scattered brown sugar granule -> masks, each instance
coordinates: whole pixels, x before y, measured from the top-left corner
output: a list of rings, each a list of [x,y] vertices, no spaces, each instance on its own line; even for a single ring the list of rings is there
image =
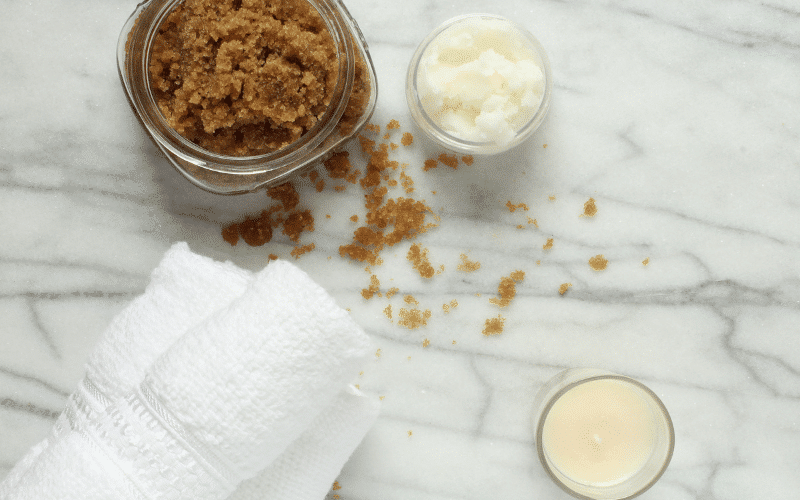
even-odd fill
[[[505,318],[499,315],[495,318],[490,318],[485,320],[485,324],[484,328],[482,332],[484,336],[498,335],[503,333],[504,329]]]
[[[402,298],[406,304],[410,304],[417,305],[420,303],[416,300],[416,298],[411,295],[406,295]]]
[[[335,481],[333,484],[332,489],[333,490],[335,491],[341,489],[341,487],[338,482],[339,481]]]
[[[352,215],[350,218],[351,221],[356,222],[358,221],[358,215]]]
[[[404,132],[401,139],[401,144],[404,146],[410,146],[413,142],[413,135],[408,132]]]
[[[283,233],[287,235],[293,242],[298,242],[301,233],[305,231],[314,231],[314,219],[309,209],[292,213],[285,220],[283,224]]]
[[[322,163],[327,171],[330,178],[346,178],[352,167],[352,165],[349,159],[349,151],[341,151],[335,153],[329,158]]]
[[[399,288],[395,287],[393,287],[386,292],[386,298],[389,299],[399,292]]]
[[[646,266],[648,265],[650,260],[649,257],[647,258],[645,258],[642,262],[643,265]]]
[[[295,247],[290,253],[293,257],[298,258],[302,255],[311,251],[315,248],[315,244],[312,243],[307,245]]]
[[[411,430],[406,431],[408,432],[408,436],[411,437],[413,433]]]
[[[543,246],[544,251],[545,250],[549,250],[553,248],[554,243],[554,239],[552,238],[548,238],[546,242]]]
[[[527,218],[527,222],[528,224],[532,224],[535,225],[533,226],[539,228],[538,223],[536,219],[533,219],[529,217]]]
[[[432,169],[437,168],[438,164],[437,160],[433,159],[429,159],[424,162],[424,166],[423,169],[424,171],[428,171]]]
[[[384,140],[388,140],[390,137],[390,133],[388,132],[385,134],[384,134],[383,138]]]
[[[356,183],[360,174],[360,170],[354,169],[347,175],[346,179],[348,183],[354,184]]]
[[[316,183],[316,184],[315,188],[317,192],[321,192],[323,191],[325,186],[325,181],[321,179]]]
[[[291,182],[287,182],[267,189],[267,195],[271,198],[281,203],[283,207],[283,210],[288,211],[293,210],[297,205],[299,203],[300,197]]]
[[[411,194],[414,190],[414,183],[411,177],[406,174],[404,170],[400,174],[401,183],[404,189],[407,194]]]
[[[454,155],[448,155],[442,152],[438,157],[438,161],[443,164],[453,169],[458,169],[458,158]]]
[[[525,203],[520,203],[516,205],[512,204],[511,200],[507,201],[506,206],[509,210],[509,212],[515,212],[517,209],[521,209],[528,212],[529,208]]]
[[[272,152],[296,141],[318,122],[328,108],[338,79],[338,67],[334,42],[321,16],[311,4],[302,0],[284,0],[267,4],[234,0],[184,0],[167,15],[154,38],[150,59],[149,76],[155,99],[167,123],[178,133],[206,150],[233,156],[244,156]]]
[[[371,275],[370,280],[370,286],[366,289],[362,289],[362,296],[367,300],[371,299],[376,293],[379,293],[380,287],[380,283],[376,275]]]
[[[278,255],[270,253],[268,256],[268,260],[272,261],[273,260],[277,260],[279,258]]]
[[[589,264],[592,269],[596,271],[600,271],[606,269],[608,262],[608,260],[604,258],[602,254],[599,254],[589,259]]]
[[[223,227],[221,233],[223,240],[234,246],[238,243],[239,237],[239,225],[234,223]]]
[[[376,351],[375,355],[376,357],[380,357],[382,355],[382,351],[379,347]]]
[[[597,212],[597,209],[595,201],[592,197],[584,203],[584,211],[582,216],[591,217],[595,216]]]
[[[564,295],[571,286],[572,288],[572,284],[570,283],[564,283],[560,285],[559,290],[560,295]]]
[[[401,128],[399,123],[396,119],[393,119],[387,124],[386,129],[389,130],[397,129]]]
[[[462,156],[461,160],[465,165],[470,166],[473,164],[474,160],[473,156],[469,155],[465,156]]]
[[[518,230],[519,229],[523,229],[526,227],[520,224],[516,226]]]
[[[549,201],[554,201],[556,200],[556,196],[555,195],[551,195],[548,197]]]
[[[429,338],[428,340],[427,338],[423,340],[422,344],[423,348],[425,348],[429,346],[430,344]]]
[[[409,329],[415,329],[427,325],[427,321],[431,316],[431,311],[427,309],[423,311],[419,309],[409,309],[401,308],[398,313],[399,318],[397,324],[405,327]]]
[[[378,133],[380,132],[380,126],[376,124],[368,123],[365,127],[365,129],[377,134]]]
[[[429,279],[433,277],[435,273],[435,271],[428,258],[428,249],[424,249],[418,244],[413,244],[410,248],[407,254],[407,259],[411,262],[413,266],[419,273],[421,277]]]
[[[457,267],[458,270],[466,272],[470,272],[477,271],[481,266],[480,262],[476,261],[470,261],[466,254],[462,253],[460,256],[461,262]]]
[[[272,223],[269,212],[265,210],[257,217],[253,218],[249,217],[242,222],[238,224],[238,231],[243,240],[250,246],[260,246],[270,241],[273,233],[272,228]]]
[[[374,207],[377,203],[367,204],[368,212],[366,218],[367,226],[356,229],[353,244],[340,246],[339,251],[341,256],[347,256],[352,259],[373,264],[377,262],[380,251],[386,246],[392,246],[405,239],[412,239],[436,224],[425,224],[426,214],[433,212],[424,202],[402,197],[395,199],[390,199],[380,206]]]
[[[341,192],[346,190],[346,186],[342,185],[341,185],[333,187],[335,188],[333,189],[338,192]]]
[[[383,311],[385,316],[390,320],[392,320],[392,307],[390,303]]]
[[[448,304],[443,304],[442,308],[445,314],[449,313],[451,309],[458,307],[458,303],[457,300],[453,300]]]
[[[543,144],[543,148],[547,148],[547,144]]]
[[[502,277],[498,287],[498,297],[490,299],[489,302],[502,308],[508,306],[516,295],[516,283],[521,283],[524,279],[525,273],[522,271],[516,271],[511,273],[509,277]]]

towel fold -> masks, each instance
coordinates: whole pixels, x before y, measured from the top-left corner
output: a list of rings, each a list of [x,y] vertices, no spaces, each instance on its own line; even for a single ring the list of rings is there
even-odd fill
[[[147,291],[114,319],[88,362],[85,375],[50,437],[27,455],[0,486],[0,499],[44,498],[129,498],[190,499],[259,498],[320,498],[377,416],[377,403],[352,389],[342,391],[369,351],[369,339],[331,297],[300,270],[287,262],[276,261],[254,276],[229,264],[223,264],[192,254],[184,243],[172,248],[153,274]]]

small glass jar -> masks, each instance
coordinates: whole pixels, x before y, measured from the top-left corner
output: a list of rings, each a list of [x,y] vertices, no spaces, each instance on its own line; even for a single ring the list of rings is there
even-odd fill
[[[624,500],[636,497],[651,487],[662,476],[670,462],[674,451],[675,435],[671,418],[663,403],[652,390],[632,378],[593,368],[568,369],[553,377],[540,389],[535,399],[533,424],[536,449],[542,466],[553,481],[565,491],[578,498],[588,500]]]
[[[366,42],[356,22],[339,0],[306,0],[320,13],[334,42],[339,67],[331,101],[321,119],[296,141],[274,152],[251,156],[229,156],[209,151],[184,138],[168,125],[157,104],[150,86],[149,69],[152,46],[159,28],[168,15],[183,0],[148,0],[138,6],[125,24],[119,38],[117,49],[118,69],[123,88],[134,112],[146,132],[175,168],[190,181],[203,189],[220,194],[234,194],[243,193],[285,182],[289,177],[303,172],[330,155],[333,150],[358,134],[371,117],[377,98],[377,80]],[[343,131],[338,126],[352,93],[358,58],[363,62],[370,93],[367,103],[353,127]]]
[[[450,19],[435,29],[422,41],[412,58],[408,69],[406,85],[406,96],[412,117],[421,130],[429,137],[444,147],[460,153],[481,155],[496,154],[513,148],[531,136],[541,124],[548,112],[552,87],[552,77],[549,60],[544,49],[537,39],[525,28],[503,17],[487,14],[469,14]],[[439,120],[425,109],[431,106],[424,101],[423,86],[419,80],[426,75],[422,65],[430,48],[460,30],[478,34],[487,27],[481,27],[482,22],[485,26],[491,23],[500,26],[514,36],[504,37],[504,43],[511,39],[518,40],[520,45],[519,49],[529,54],[542,74],[543,89],[539,105],[523,123],[515,124],[512,138],[505,137],[502,141],[493,140],[475,141],[463,138],[442,126]],[[480,47],[484,42],[480,39],[469,42]],[[496,49],[489,45],[486,49]]]

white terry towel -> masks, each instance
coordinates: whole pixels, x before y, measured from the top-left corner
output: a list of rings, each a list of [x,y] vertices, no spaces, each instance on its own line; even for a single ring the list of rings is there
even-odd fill
[[[228,306],[233,299],[243,294],[252,277],[252,273],[241,269],[229,262],[223,263],[193,253],[186,243],[176,243],[165,254],[157,268],[151,273],[150,281],[144,293],[133,301],[111,321],[92,352],[85,368],[85,376],[67,402],[66,408],[54,426],[50,437],[33,447],[29,452],[12,470],[0,486],[0,498],[4,498],[37,456],[51,443],[71,431],[82,431],[87,423],[108,407],[111,401],[127,394],[142,381],[146,370],[161,354],[191,327],[201,322],[217,310]]]
[[[304,491],[324,494],[349,455],[377,416],[376,401],[342,389],[370,348],[366,336],[320,287],[292,265],[278,260],[257,275],[242,294],[225,307],[227,297],[234,297],[248,280],[247,273],[219,263],[222,273],[235,275],[225,291],[193,282],[192,290],[204,289],[213,295],[205,308],[198,306],[181,321],[166,320],[161,326],[171,325],[173,344],[159,357],[157,343],[147,342],[142,357],[129,355],[137,350],[137,305],[150,312],[159,310],[157,270],[149,289],[111,324],[125,334],[106,335],[91,360],[86,380],[107,397],[107,407],[90,413],[77,426],[70,420],[70,430],[57,432],[0,487],[1,498],[226,498],[241,480],[253,477],[234,494],[234,498],[309,498]],[[141,358],[157,358],[147,370],[141,385],[129,383],[146,370]],[[186,290],[176,296],[190,299],[197,295]],[[170,253],[190,253],[186,247],[175,247]],[[163,350],[171,335],[159,339]],[[174,329],[188,328],[176,339]],[[169,263],[169,252],[160,269]],[[276,493],[266,492],[267,485]]]

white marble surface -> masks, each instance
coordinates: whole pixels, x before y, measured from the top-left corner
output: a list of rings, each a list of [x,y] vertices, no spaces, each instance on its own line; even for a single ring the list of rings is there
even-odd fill
[[[377,69],[381,94],[373,122],[382,125],[397,117],[405,131],[414,131],[404,99],[404,72],[416,44],[438,23],[461,13],[487,11],[512,18],[531,28],[549,52],[555,76],[552,110],[532,140],[506,155],[477,159],[474,166],[422,172],[422,161],[440,151],[417,134],[415,144],[396,153],[415,180],[415,194],[437,210],[441,224],[417,240],[446,271],[426,281],[406,261],[407,242],[384,253],[385,263],[374,269],[384,288],[397,287],[433,311],[428,326],[411,331],[389,321],[381,312],[388,302],[400,307],[402,297],[363,299],[360,292],[370,281],[364,267],[339,258],[337,248],[353,234],[349,215],[363,213],[360,190],[303,190],[303,204],[314,210],[318,229],[301,240],[317,248],[295,262],[329,290],[373,336],[382,353],[365,370],[359,385],[384,399],[381,419],[343,471],[338,492],[343,500],[568,498],[543,473],[533,452],[530,422],[533,395],[542,382],[566,367],[593,366],[626,374],[644,381],[664,400],[674,420],[678,440],[671,467],[643,499],[796,499],[800,488],[800,187],[800,8],[796,0],[675,2],[512,0],[451,2],[350,0],[347,4],[365,32]],[[0,374],[0,477],[47,431],[82,373],[83,362],[109,319],[144,288],[151,270],[171,243],[185,239],[195,251],[256,270],[271,252],[288,258],[292,245],[281,237],[261,248],[227,245],[219,235],[221,224],[268,206],[264,193],[222,198],[195,189],[172,169],[139,128],[120,88],[114,59],[117,36],[135,1],[22,2],[1,0],[0,29]],[[517,268],[527,274],[512,305],[502,311],[489,303],[501,278]],[[484,320],[500,313],[508,319],[502,336],[481,335]],[[476,273],[456,270],[462,252],[483,265]],[[598,253],[609,259],[608,269],[595,273],[586,262]],[[598,200],[594,218],[579,217],[589,196]],[[506,201],[529,204],[529,212],[508,212]],[[455,298],[460,306],[446,315],[441,306]],[[564,281],[574,285],[563,297],[557,291]],[[551,251],[541,249],[548,237],[555,240]],[[365,163],[354,149],[354,164]]]

